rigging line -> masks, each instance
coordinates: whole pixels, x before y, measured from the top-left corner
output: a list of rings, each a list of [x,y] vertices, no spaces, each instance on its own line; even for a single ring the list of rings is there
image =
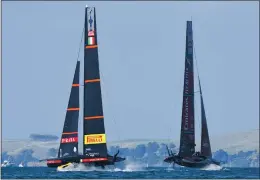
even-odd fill
[[[195,48],[194,41],[194,35],[193,38],[193,43],[194,57],[196,65],[196,68],[198,76],[199,84],[200,82],[200,78],[199,74],[198,65],[197,61]],[[194,31],[193,28],[192,31]],[[194,34],[194,33],[193,32],[193,34]]]
[[[79,50],[77,56],[77,60],[78,62],[80,52],[81,50],[81,46],[83,38],[84,32],[84,28],[85,30],[84,26],[83,29],[80,42],[79,46]],[[80,117],[79,119],[79,124],[80,122]],[[63,127],[62,130],[61,135],[63,131]]]
[[[79,49],[77,57],[77,62],[79,59],[79,57],[81,49],[81,45],[83,40],[84,32],[85,28],[83,26],[83,29],[80,42],[79,47]]]
[[[84,36],[84,33],[85,27],[83,27],[82,33],[79,45],[79,48],[77,56],[77,61],[79,61],[80,51],[81,53],[82,44]],[[83,127],[83,122],[81,116],[82,113],[79,113],[78,126],[78,132],[82,131],[82,135],[84,132],[80,127]],[[79,106],[80,106],[84,107],[83,106],[84,103],[79,102]],[[79,146],[78,144],[78,149],[81,149],[83,148],[79,148]],[[81,63],[80,67],[83,67]],[[84,82],[84,78],[83,77],[83,82]],[[80,153],[79,150],[78,153]],[[84,87],[84,83],[83,84]],[[80,108],[82,109],[84,108]],[[80,82],[80,79],[79,80]]]
[[[116,133],[119,141],[121,141],[120,134],[119,136],[120,132],[119,134],[118,132],[120,128],[117,128],[117,125],[114,118],[113,119],[114,115],[113,110],[112,112],[112,119],[115,125]],[[103,84],[103,88],[105,85],[104,80],[104,77],[102,71],[100,70],[101,77],[102,79],[101,83]],[[103,92],[105,92],[105,94],[107,97],[108,98],[107,92],[106,91],[104,87],[103,89]]]

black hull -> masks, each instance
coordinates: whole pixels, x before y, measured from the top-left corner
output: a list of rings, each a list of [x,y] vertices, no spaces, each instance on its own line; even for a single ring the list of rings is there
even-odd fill
[[[91,158],[81,155],[77,155],[79,156],[68,157],[56,158],[50,159],[46,159],[47,161],[47,166],[52,168],[56,168],[59,166],[64,165],[68,163],[81,163],[85,165],[86,166],[104,167],[107,165],[113,165],[117,162],[120,162],[125,160],[125,158],[120,157],[116,157],[116,159],[115,160],[113,156],[108,156],[106,159],[108,160],[101,160],[104,158],[100,158],[100,160],[98,160],[98,158],[94,161],[85,162],[83,161],[82,163],[82,160],[91,160]]]
[[[171,163],[175,163],[181,166],[192,168],[203,168],[211,164],[214,164],[219,166],[220,164],[220,163],[210,158],[204,157],[199,157],[202,159],[199,161],[194,161],[193,158],[189,159],[190,160],[183,158],[182,158],[178,156],[171,156],[167,157],[164,161],[164,162]]]
[[[218,164],[217,164],[212,161],[207,161],[209,162],[205,162],[201,163],[199,162],[191,163],[183,162],[179,163],[175,163],[181,166],[192,168],[203,168],[211,164],[220,165]]]

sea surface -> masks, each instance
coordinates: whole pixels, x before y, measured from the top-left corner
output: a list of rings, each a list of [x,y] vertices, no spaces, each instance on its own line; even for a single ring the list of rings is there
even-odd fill
[[[135,165],[130,165],[123,169],[112,167],[114,168],[107,168],[103,170],[98,168],[87,168],[83,166],[73,167],[68,167],[61,171],[55,168],[41,167],[25,167],[21,168],[17,167],[11,167],[1,168],[1,179],[34,179],[38,178],[43,179],[100,179],[98,178],[107,179],[160,179],[193,179],[197,178],[202,179],[210,179],[214,178],[221,179],[259,179],[259,168],[237,168],[221,167],[213,165],[202,169],[195,169],[180,167],[172,168],[174,167],[143,167]]]

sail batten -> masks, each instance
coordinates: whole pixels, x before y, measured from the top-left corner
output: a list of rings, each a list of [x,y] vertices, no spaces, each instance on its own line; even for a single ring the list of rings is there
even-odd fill
[[[72,85],[66,114],[65,119],[63,130],[61,137],[60,145],[58,153],[58,157],[69,156],[74,156],[78,155],[78,128],[79,106],[79,86],[75,86],[79,84],[80,67],[80,63],[81,62],[77,61],[75,72]]]

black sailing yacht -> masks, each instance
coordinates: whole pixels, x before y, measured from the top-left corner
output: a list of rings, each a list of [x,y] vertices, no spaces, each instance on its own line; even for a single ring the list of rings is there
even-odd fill
[[[201,88],[200,79],[198,75],[200,93],[201,109],[201,122],[202,126],[201,133],[201,152],[195,152],[195,129],[194,122],[195,124],[194,115],[194,83],[193,60],[193,42],[192,21],[187,21],[186,34],[186,44],[185,61],[184,84],[183,97],[182,114],[181,131],[179,152],[178,154],[174,154],[167,148],[169,156],[163,160],[168,163],[175,163],[182,166],[199,168],[204,167],[210,164],[214,164],[219,165],[220,163],[212,159],[212,155],[209,136],[204,106],[202,93]]]
[[[79,89],[80,85],[79,81],[80,71],[80,63],[78,60],[77,62],[72,86],[66,115],[57,158],[47,159],[47,167],[65,167],[72,163],[82,163],[88,166],[100,166],[104,168],[105,165],[112,165],[116,162],[124,161],[126,158],[118,157],[119,151],[113,156],[109,155],[107,151],[106,138],[104,123],[104,117],[103,112],[101,90],[99,69],[97,36],[96,15],[95,7],[86,7],[85,12],[85,29],[84,62],[84,89],[83,126],[83,154],[78,154],[78,133],[79,103]]]

